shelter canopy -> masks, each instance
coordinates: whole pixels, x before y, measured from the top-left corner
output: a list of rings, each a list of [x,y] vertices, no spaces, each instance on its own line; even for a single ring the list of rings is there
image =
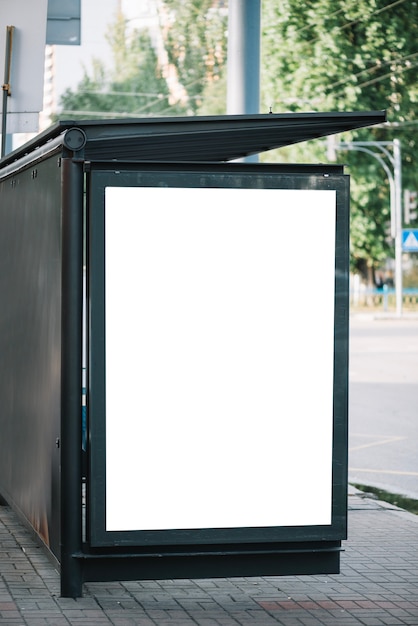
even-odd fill
[[[286,146],[334,134],[382,123],[386,121],[386,111],[368,111],[362,112],[295,113],[196,117],[176,117],[128,119],[61,121],[39,135],[19,149],[8,155],[3,161],[5,165],[35,149],[62,135],[64,142],[65,132],[76,127],[85,133],[84,159],[94,161],[160,161],[217,162],[228,161]]]

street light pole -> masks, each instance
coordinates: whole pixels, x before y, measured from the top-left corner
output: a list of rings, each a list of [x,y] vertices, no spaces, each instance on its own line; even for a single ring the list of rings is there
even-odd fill
[[[364,152],[372,156],[378,161],[385,171],[389,181],[390,193],[391,235],[395,242],[395,281],[396,315],[402,317],[402,301],[403,297],[402,274],[402,185],[401,158],[401,150],[399,138],[392,141],[346,142],[336,143],[332,145],[332,150],[354,150]],[[387,158],[392,168],[393,173],[384,159]],[[389,150],[390,146],[393,150],[393,156]],[[372,148],[378,148],[379,152],[373,150]]]
[[[396,213],[395,218],[396,227],[395,242],[395,277],[396,299],[396,312],[398,316],[402,316],[402,297],[403,293],[402,284],[402,208],[401,204],[402,198],[402,185],[401,162],[401,151],[399,139],[394,139],[393,144],[393,161],[395,185],[395,209]]]

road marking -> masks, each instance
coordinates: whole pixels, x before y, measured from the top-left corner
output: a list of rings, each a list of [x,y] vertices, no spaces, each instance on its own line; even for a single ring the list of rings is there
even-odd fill
[[[406,439],[406,437],[400,436],[393,436],[389,437],[385,437],[380,439],[380,440],[369,443],[359,445],[354,447],[350,447],[350,452],[372,447],[383,445]],[[376,438],[376,435],[355,435],[353,436],[363,437]]]
[[[401,471],[389,470],[369,469],[361,468],[351,468],[350,466],[349,471],[352,472],[363,472],[379,474],[404,475],[402,476],[418,476],[418,472]]]

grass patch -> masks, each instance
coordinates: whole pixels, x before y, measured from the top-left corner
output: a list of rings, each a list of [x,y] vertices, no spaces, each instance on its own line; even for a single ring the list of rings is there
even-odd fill
[[[418,516],[418,500],[406,497],[398,494],[394,494],[381,489],[370,486],[354,483],[352,483],[354,487],[358,489],[363,492],[370,493],[375,495],[381,500],[406,510]]]

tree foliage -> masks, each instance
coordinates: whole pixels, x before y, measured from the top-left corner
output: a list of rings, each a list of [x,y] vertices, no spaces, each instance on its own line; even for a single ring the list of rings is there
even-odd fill
[[[109,117],[115,118],[124,117],[142,117],[150,115],[161,115],[169,111],[173,114],[184,113],[184,109],[179,105],[173,106],[169,103],[170,93],[148,33],[144,30],[128,32],[124,15],[120,12],[109,30],[108,39],[112,49],[114,64],[112,68],[105,67],[101,61],[95,59],[93,63],[93,71],[91,76],[85,72],[82,80],[75,91],[67,90],[62,97],[61,102],[62,110],[59,117],[64,118],[70,114],[72,119],[93,119]]]
[[[197,114],[204,109],[220,113],[225,106],[221,101],[225,93],[224,78],[226,65],[228,13],[223,0],[166,0],[160,4],[160,27],[168,60],[157,57],[148,32],[144,30],[129,31],[125,17],[121,11],[110,26],[107,38],[111,46],[114,63],[113,69],[105,67],[102,62],[96,59],[93,64],[93,73],[89,75],[85,72],[82,80],[75,91],[67,90],[61,100],[62,112],[59,117],[65,117],[70,111],[72,117],[99,118],[108,115],[113,117],[159,115]],[[221,89],[217,89],[217,85],[224,85]]]
[[[283,0],[279,3],[269,0],[263,2],[262,94],[264,111],[271,105],[274,111],[326,111],[387,110],[388,124],[382,126],[344,134],[340,139],[347,141],[391,142],[395,137],[400,140],[402,148],[404,185],[414,189],[418,188],[417,176],[412,166],[417,143],[418,57],[418,8],[414,0],[306,0],[303,4],[296,0]],[[352,174],[351,233],[353,266],[360,270],[376,268],[388,254],[387,227],[389,216],[389,192],[386,174],[376,158],[358,151],[337,152],[338,160],[348,164],[348,171]],[[292,157],[308,159],[319,156],[318,142],[311,142],[291,151]],[[326,156],[326,150],[322,143],[322,161]],[[282,158],[288,157],[285,150]]]
[[[227,11],[223,6],[223,2],[211,0],[191,0],[184,2],[177,0],[165,0],[165,4],[170,14],[170,24],[166,31],[166,44],[170,61],[174,64],[177,70],[179,79],[187,92],[189,101],[189,113],[196,114],[205,105],[203,95],[207,92],[215,97],[216,88],[222,78],[226,67],[227,45]]]

